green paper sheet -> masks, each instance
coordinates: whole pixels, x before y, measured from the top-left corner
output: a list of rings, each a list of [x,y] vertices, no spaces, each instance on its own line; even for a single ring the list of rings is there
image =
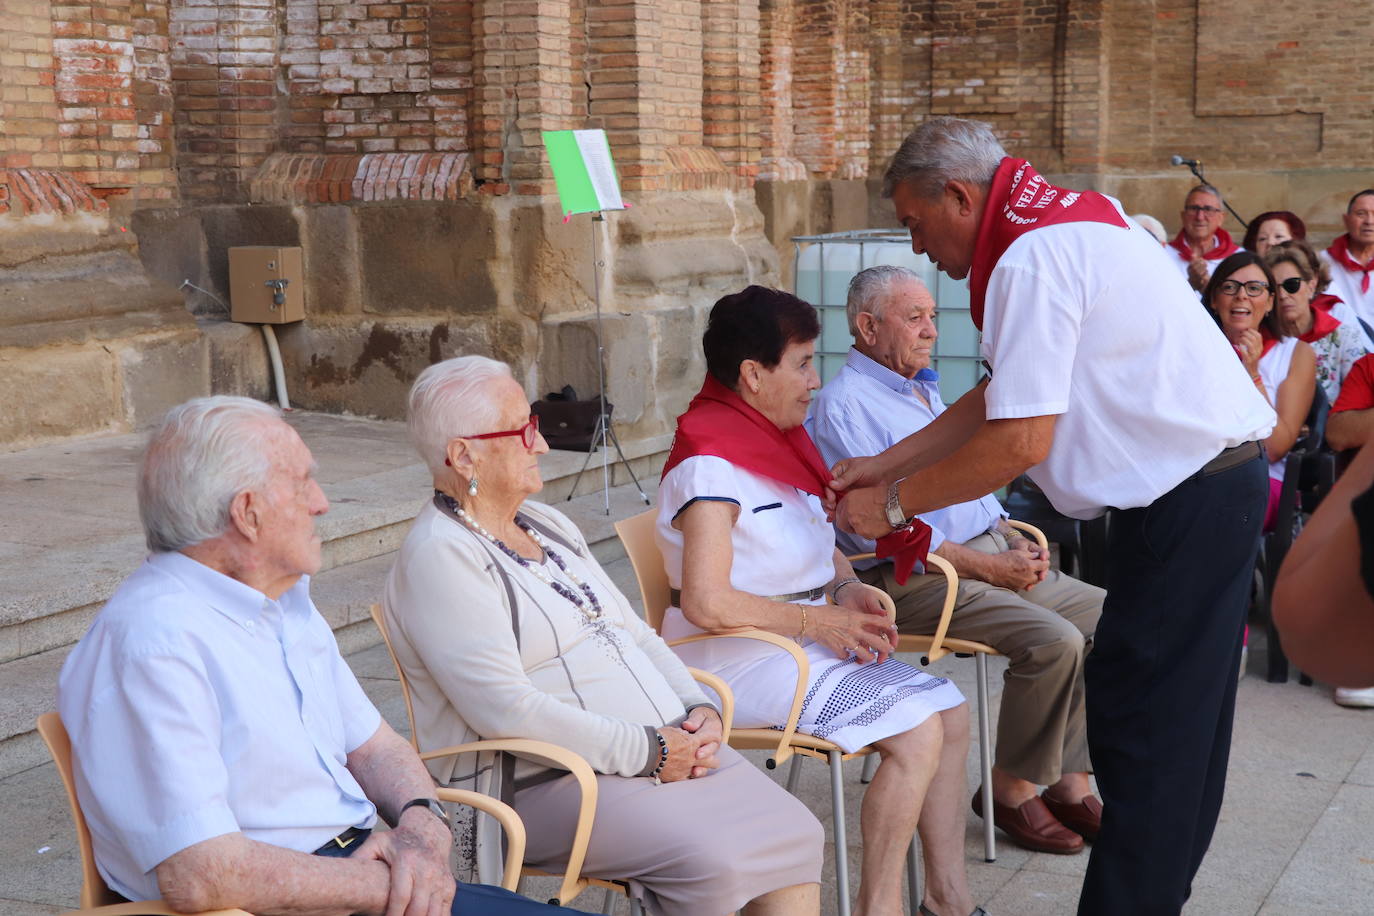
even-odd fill
[[[544,131],[542,137],[552,167],[562,209],[565,215],[624,208],[609,146],[604,130],[584,130]]]

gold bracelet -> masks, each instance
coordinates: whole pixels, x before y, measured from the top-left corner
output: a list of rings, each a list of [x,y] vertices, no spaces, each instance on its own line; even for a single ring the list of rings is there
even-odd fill
[[[798,606],[801,612],[801,627],[798,636],[799,639],[804,637],[805,631],[807,627],[807,616],[806,605],[800,603]]]

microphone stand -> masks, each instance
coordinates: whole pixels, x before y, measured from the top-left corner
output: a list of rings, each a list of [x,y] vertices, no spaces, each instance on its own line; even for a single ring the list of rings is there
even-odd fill
[[[1192,173],[1198,180],[1202,184],[1211,184],[1206,179],[1201,170],[1202,164],[1202,160],[1190,161],[1185,160],[1179,163],[1187,166]],[[1223,196],[1222,200],[1223,204],[1236,220],[1245,228],[1249,229],[1249,222],[1240,216],[1240,215]]]

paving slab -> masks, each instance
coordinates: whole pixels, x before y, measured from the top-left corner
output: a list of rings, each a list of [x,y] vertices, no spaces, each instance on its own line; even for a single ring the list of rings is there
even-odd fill
[[[1300,848],[1283,871],[1266,902],[1290,913],[1301,912],[1366,916],[1374,910],[1374,787],[1346,784],[1338,789]]]

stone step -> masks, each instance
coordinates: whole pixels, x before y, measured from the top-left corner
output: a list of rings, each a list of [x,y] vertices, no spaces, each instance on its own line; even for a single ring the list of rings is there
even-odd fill
[[[124,435],[60,444],[0,455],[0,501],[14,509],[0,518],[0,561],[6,569],[5,589],[0,590],[0,663],[70,645],[84,632],[95,612],[146,553],[137,523],[133,476],[143,437]],[[332,507],[316,524],[324,542],[322,571],[386,555],[397,548],[430,489],[429,473],[412,455],[401,423],[294,411],[289,418],[316,454],[320,480]],[[564,501],[588,456],[584,453],[551,452],[542,459],[546,488],[538,497],[550,502]],[[661,436],[624,443],[627,461],[651,495],[671,436]],[[602,472],[598,453],[581,479],[572,507],[601,500]],[[620,486],[629,480],[624,464],[611,464],[611,479]]]

